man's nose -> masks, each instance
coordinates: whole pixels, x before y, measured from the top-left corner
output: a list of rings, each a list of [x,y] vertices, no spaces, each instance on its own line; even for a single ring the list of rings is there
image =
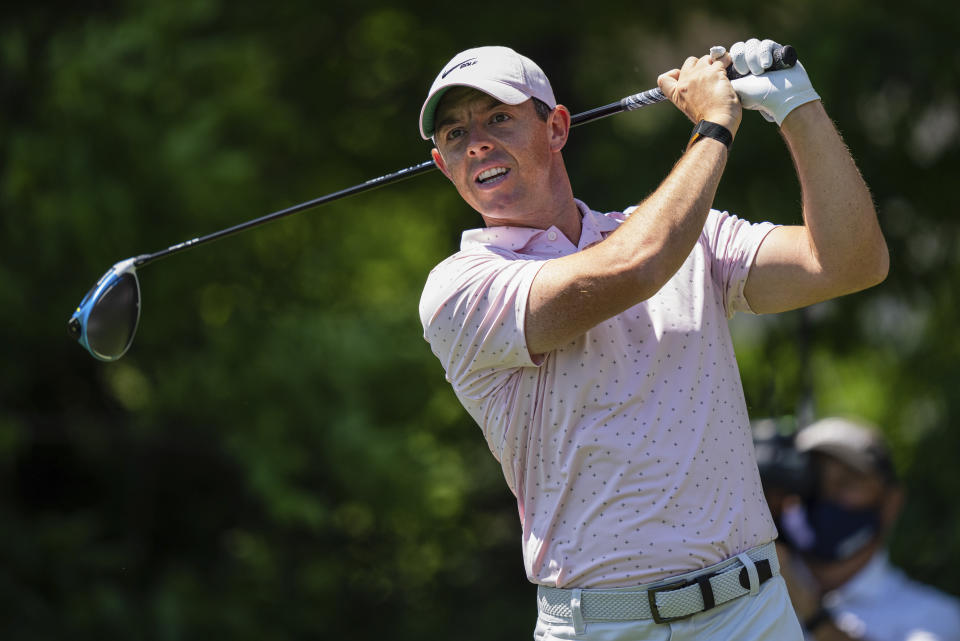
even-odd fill
[[[489,136],[479,127],[472,127],[467,134],[469,136],[467,149],[469,155],[474,156],[481,155],[488,152],[493,149],[493,144]]]

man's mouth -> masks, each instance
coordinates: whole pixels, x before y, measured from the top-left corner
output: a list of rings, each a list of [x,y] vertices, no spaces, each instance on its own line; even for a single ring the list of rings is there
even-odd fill
[[[478,183],[484,185],[489,185],[497,182],[505,177],[509,173],[509,169],[505,167],[496,167],[484,171],[479,174],[475,180]]]

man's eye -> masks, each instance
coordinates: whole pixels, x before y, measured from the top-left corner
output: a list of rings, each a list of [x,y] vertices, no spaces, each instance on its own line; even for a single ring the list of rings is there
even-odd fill
[[[498,113],[492,117],[491,121],[497,123],[504,122],[510,119],[509,115],[504,113]]]
[[[455,128],[448,131],[446,135],[446,140],[453,140],[460,137],[465,131],[461,128]]]

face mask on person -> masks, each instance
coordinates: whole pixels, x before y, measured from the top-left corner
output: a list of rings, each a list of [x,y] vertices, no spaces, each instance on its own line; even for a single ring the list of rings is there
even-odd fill
[[[878,508],[854,509],[826,500],[817,500],[809,505],[806,510],[807,521],[811,536],[805,551],[808,555],[819,561],[840,561],[849,558],[874,541],[880,534],[882,527],[882,517]]]

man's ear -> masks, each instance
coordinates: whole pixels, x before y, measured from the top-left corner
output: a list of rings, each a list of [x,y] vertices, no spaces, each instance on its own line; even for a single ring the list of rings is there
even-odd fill
[[[446,167],[445,163],[438,149],[434,148],[431,151],[431,155],[434,163],[447,178],[452,182],[452,178]]]
[[[550,137],[550,147],[552,151],[559,152],[565,145],[569,135],[571,119],[570,112],[565,106],[558,104],[550,113],[547,121]]]

